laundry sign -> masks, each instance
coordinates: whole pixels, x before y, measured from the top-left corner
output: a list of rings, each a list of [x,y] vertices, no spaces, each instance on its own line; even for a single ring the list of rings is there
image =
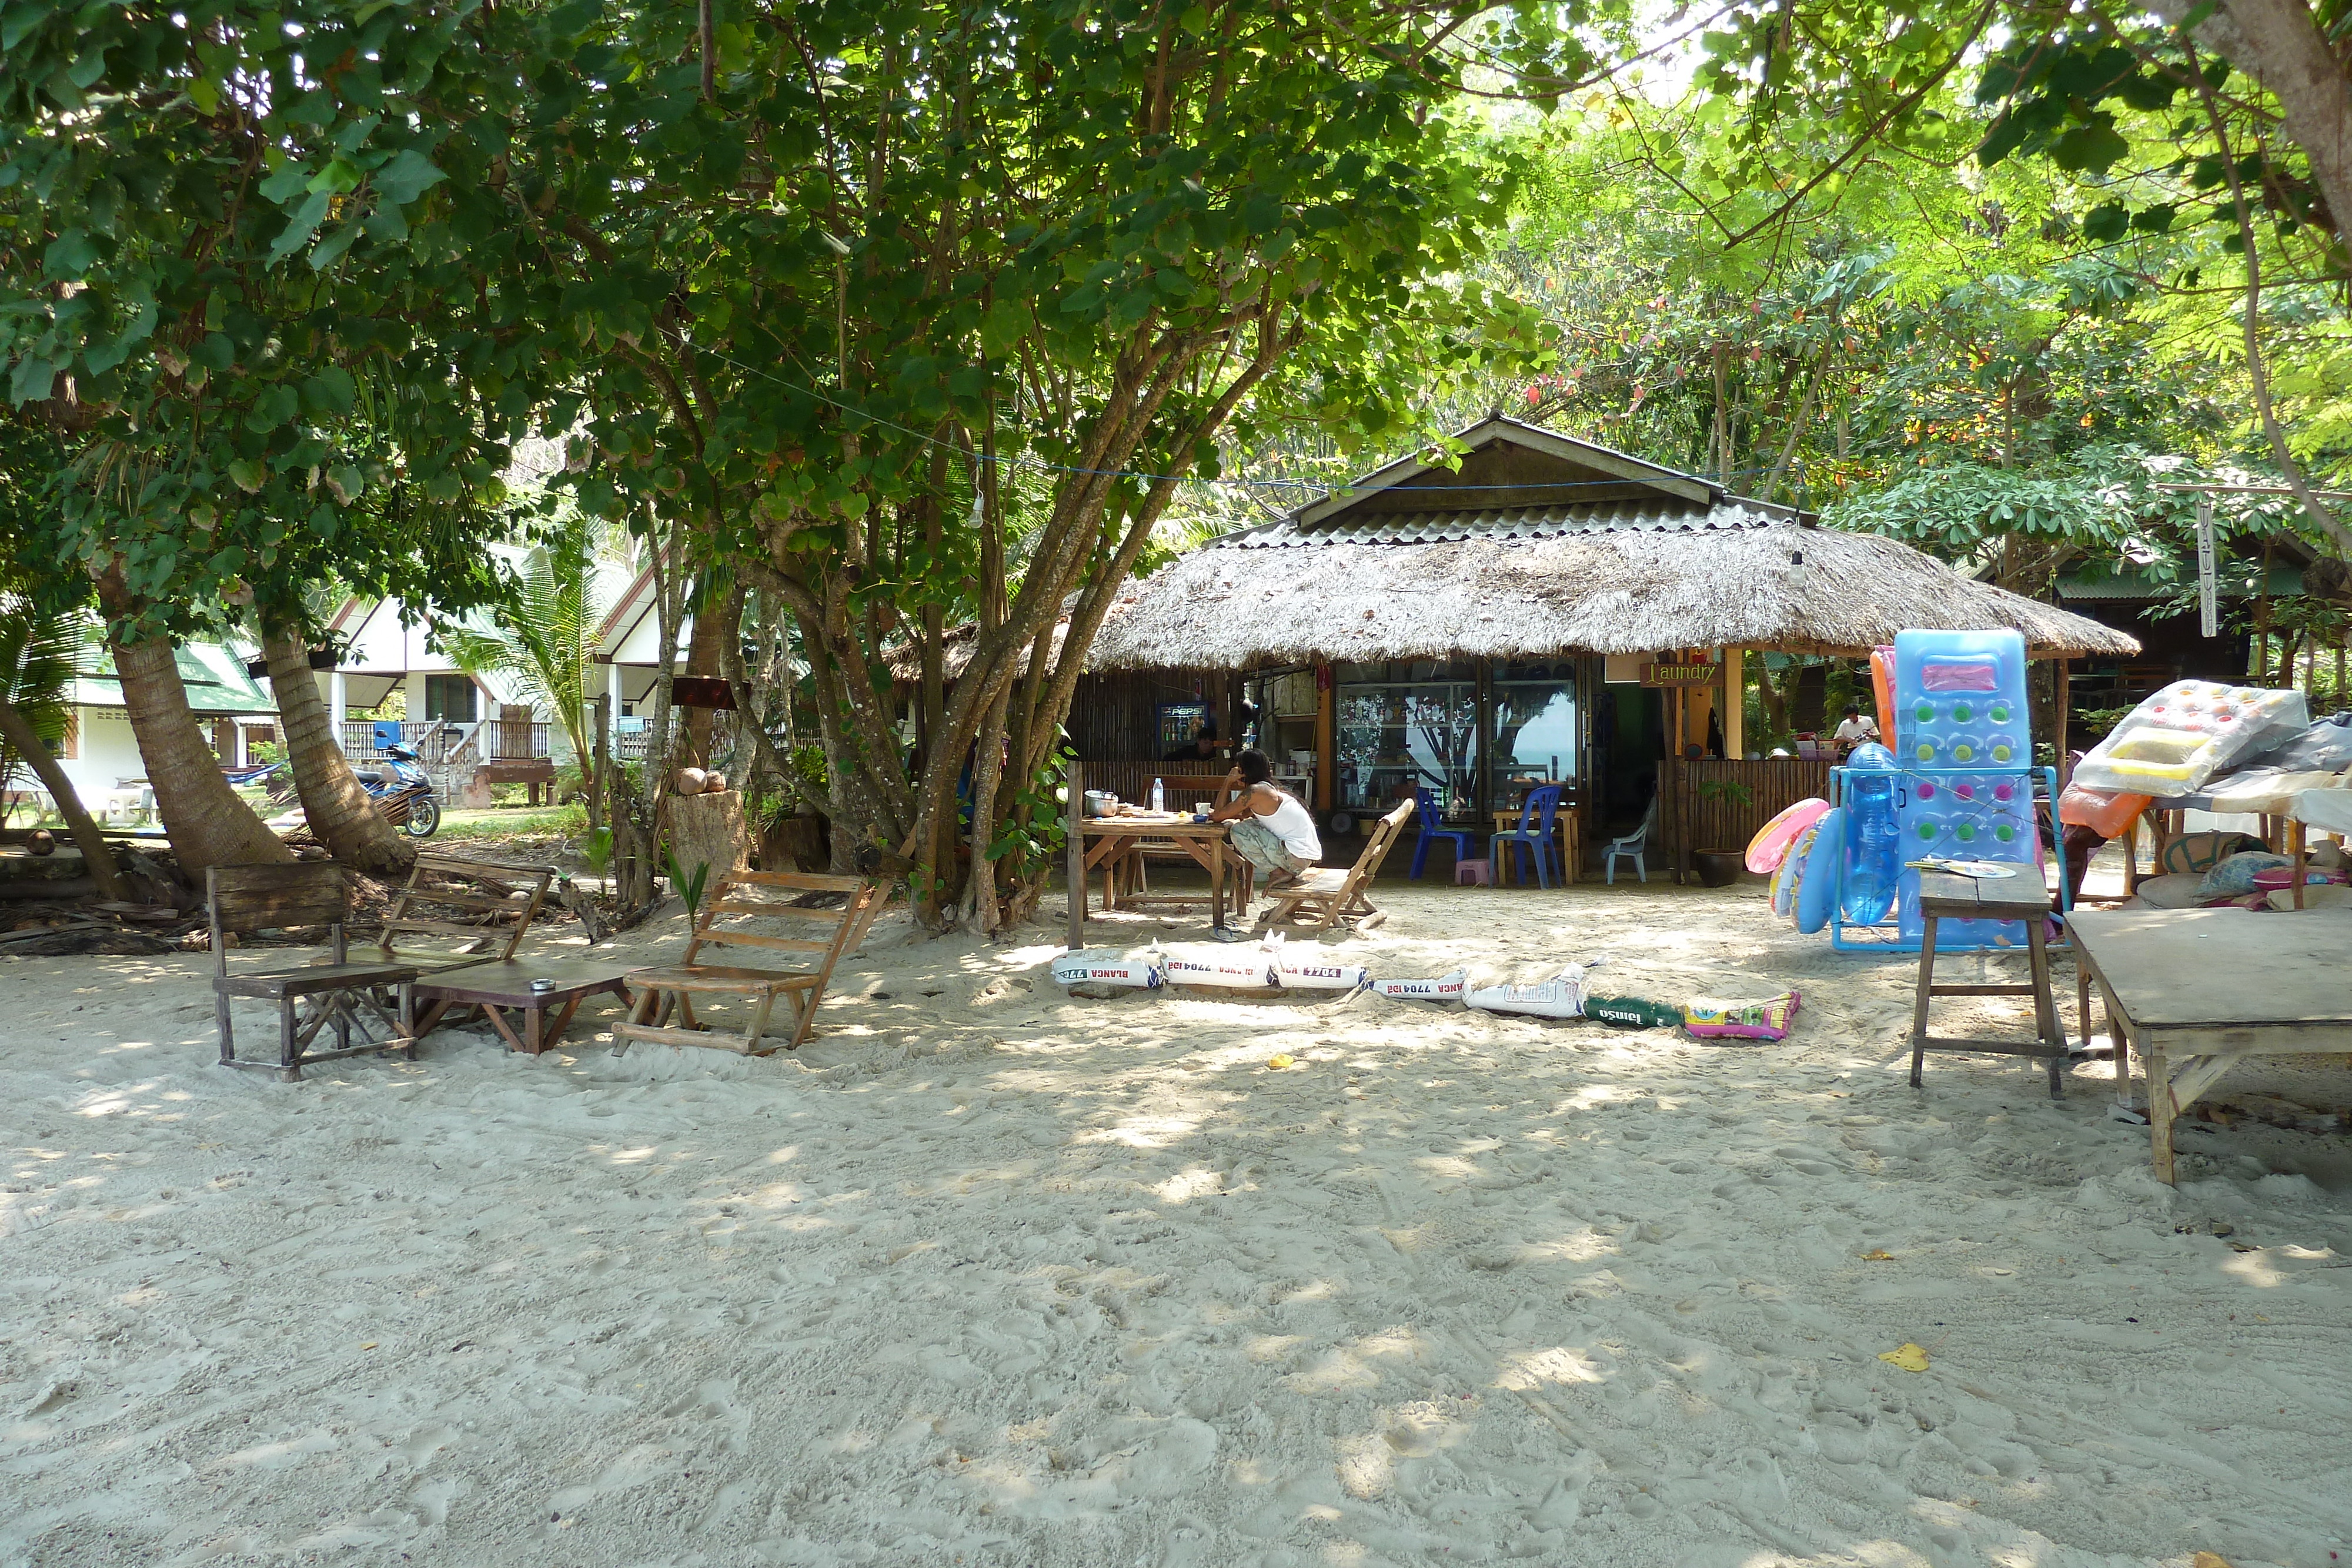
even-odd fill
[[[1674,664],[1656,662],[1643,665],[1641,684],[1646,687],[1680,687],[1713,685],[1721,678],[1722,667],[1712,663]]]

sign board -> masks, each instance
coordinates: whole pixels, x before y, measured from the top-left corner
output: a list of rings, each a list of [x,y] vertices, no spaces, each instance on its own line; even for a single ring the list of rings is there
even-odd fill
[[[722,677],[677,675],[672,678],[672,705],[677,707],[731,711],[735,706],[730,683]]]
[[[2200,494],[2198,502],[2196,528],[2197,533],[2199,592],[2201,636],[2210,640],[2218,634],[2216,563],[2213,530],[2212,499],[2210,494]]]
[[[1715,685],[1722,677],[1723,666],[1710,663],[1681,664],[1650,663],[1643,665],[1641,684],[1646,687],[1692,687]]]

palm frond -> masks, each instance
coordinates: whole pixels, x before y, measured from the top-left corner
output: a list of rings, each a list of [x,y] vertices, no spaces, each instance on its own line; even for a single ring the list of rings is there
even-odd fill
[[[70,613],[44,613],[21,594],[0,594],[0,694],[23,715],[43,741],[58,741],[67,734],[71,694],[85,636],[79,616]],[[0,789],[11,785],[26,760],[0,743]]]
[[[597,628],[608,608],[596,590],[596,563],[604,543],[593,524],[573,514],[526,555],[516,576],[512,598],[488,613],[488,626],[446,625],[436,632],[436,641],[459,667],[475,675],[499,677],[516,695],[552,714],[582,757],[590,746],[585,721]]]

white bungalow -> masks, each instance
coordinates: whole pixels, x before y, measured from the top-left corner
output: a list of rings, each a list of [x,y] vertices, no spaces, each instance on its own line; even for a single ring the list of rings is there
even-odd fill
[[[492,784],[524,783],[536,792],[571,756],[562,727],[497,676],[468,674],[431,643],[432,612],[394,599],[353,600],[342,605],[327,627],[338,653],[333,669],[320,673],[331,720],[346,754],[359,761],[379,758],[389,742],[409,744],[443,778],[444,787],[467,804],[488,804]],[[383,712],[396,691],[404,698],[390,716]]]
[[[108,649],[93,639],[81,653],[82,672],[72,684],[66,732],[57,754],[84,806],[94,814],[119,819],[140,812],[147,799],[144,763],[128,717],[125,699]],[[179,646],[174,653],[190,706],[224,768],[242,768],[265,760],[258,748],[278,739],[275,701],[247,670],[248,653],[219,643],[195,643]]]

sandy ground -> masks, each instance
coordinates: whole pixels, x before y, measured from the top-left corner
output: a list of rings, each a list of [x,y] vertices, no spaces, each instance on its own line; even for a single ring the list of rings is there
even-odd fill
[[[1904,1083],[1910,962],[1841,956],[1767,919],[1759,889],[1493,890],[1389,889],[1390,925],[1344,946],[1388,973],[1540,978],[1567,959],[1607,955],[1618,989],[1808,994],[1797,1038],[1753,1049],[1375,999],[1258,1002],[1209,993],[1072,999],[1045,977],[1055,946],[913,941],[894,915],[844,974],[808,1049],[767,1060],[594,1040],[533,1061],[470,1031],[437,1034],[413,1065],[372,1057],[322,1066],[297,1086],[215,1068],[204,956],[0,962],[0,1563],[831,1564],[1350,1565],[1493,1561],[1739,1568],[1778,1563],[2072,1565],[2352,1563],[2352,1306],[2346,1140],[2253,1125],[2190,1129],[2178,1192],[2147,1175],[2146,1130],[2111,1120],[2107,1063],[2079,1066],[2061,1103],[2020,1063],[1937,1058],[1922,1094]],[[1909,1341],[1932,1358],[1917,1375],[1877,1359]],[[674,955],[676,916],[630,949]]]

